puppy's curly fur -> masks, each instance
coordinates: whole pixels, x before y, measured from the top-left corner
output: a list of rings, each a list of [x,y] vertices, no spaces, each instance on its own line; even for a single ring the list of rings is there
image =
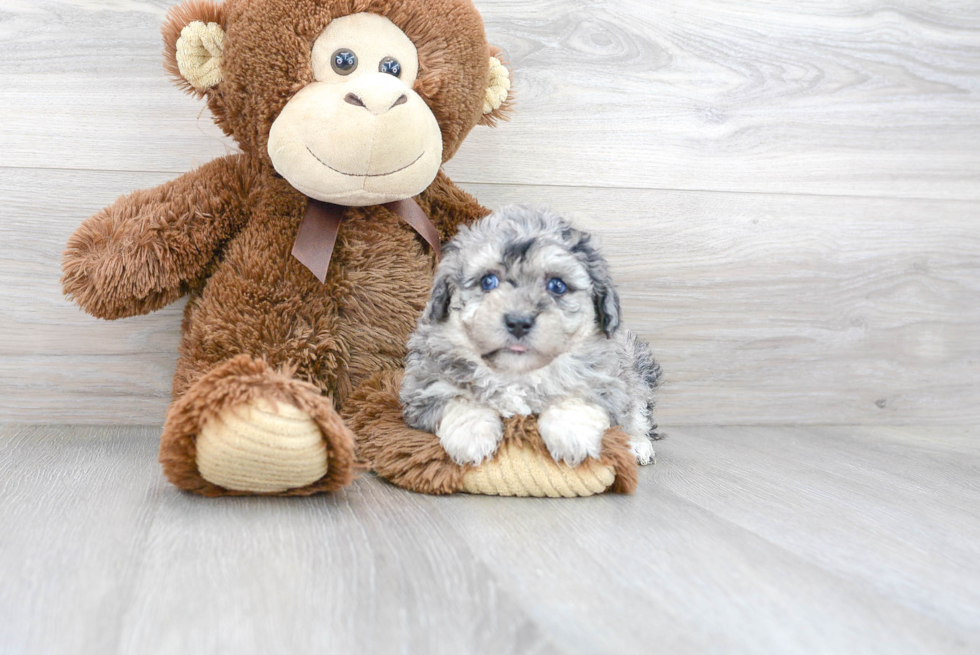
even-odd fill
[[[652,414],[660,370],[647,345],[620,325],[620,304],[606,263],[589,238],[551,210],[511,205],[468,227],[463,227],[445,248],[427,307],[411,339],[400,396],[408,425],[437,434],[446,451],[459,463],[478,463],[493,455],[502,436],[501,417],[537,414],[541,435],[553,457],[576,466],[587,456],[598,457],[603,433],[611,425],[621,425],[630,436],[632,450],[641,464],[653,462],[652,440],[659,438]]]

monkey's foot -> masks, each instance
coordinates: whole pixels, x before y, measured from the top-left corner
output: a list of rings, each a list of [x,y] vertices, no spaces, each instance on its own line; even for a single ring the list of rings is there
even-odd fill
[[[292,405],[259,398],[252,401],[226,409],[205,422],[197,438],[197,467],[202,477],[213,484],[231,490],[261,493],[274,493],[311,484],[325,475],[328,469],[327,448],[316,423],[306,413]]]
[[[197,380],[170,408],[161,443],[160,459],[167,477],[179,488],[209,496],[259,494],[304,495],[337,489],[350,483],[354,470],[354,436],[334,409],[331,402],[312,385],[294,379],[272,369],[263,361],[239,356],[220,365]]]

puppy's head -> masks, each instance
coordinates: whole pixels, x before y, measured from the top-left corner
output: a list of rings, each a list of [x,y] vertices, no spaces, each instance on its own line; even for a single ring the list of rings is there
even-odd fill
[[[464,226],[444,250],[445,257],[438,268],[423,323],[442,324],[441,334],[452,341],[454,346],[478,357],[496,371],[521,374],[545,366],[562,353],[591,338],[612,336],[619,324],[619,300],[609,276],[608,265],[590,242],[589,235],[573,228],[551,210],[514,206],[504,208],[469,228]]]

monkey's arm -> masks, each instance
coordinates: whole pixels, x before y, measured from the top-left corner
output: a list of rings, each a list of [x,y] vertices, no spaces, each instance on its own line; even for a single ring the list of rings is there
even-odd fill
[[[256,186],[257,167],[243,155],[233,155],[218,159],[156,188],[138,191],[123,197],[85,221],[69,239],[63,258],[63,292],[89,313],[99,318],[110,319],[149,313],[174,301],[187,292],[191,284],[205,274],[216,252],[246,221],[250,212],[250,195]]]

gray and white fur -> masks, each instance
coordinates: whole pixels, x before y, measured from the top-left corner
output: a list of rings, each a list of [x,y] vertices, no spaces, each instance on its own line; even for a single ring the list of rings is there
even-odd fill
[[[410,341],[401,394],[404,418],[411,427],[435,433],[455,462],[476,464],[493,455],[502,436],[502,417],[537,414],[540,434],[555,460],[577,465],[587,457],[599,457],[603,433],[612,425],[620,425],[630,435],[632,450],[642,465],[654,461],[652,441],[658,438],[652,414],[660,370],[647,345],[620,325],[620,303],[606,263],[589,237],[550,210],[511,205],[460,231],[444,248],[429,302]]]

